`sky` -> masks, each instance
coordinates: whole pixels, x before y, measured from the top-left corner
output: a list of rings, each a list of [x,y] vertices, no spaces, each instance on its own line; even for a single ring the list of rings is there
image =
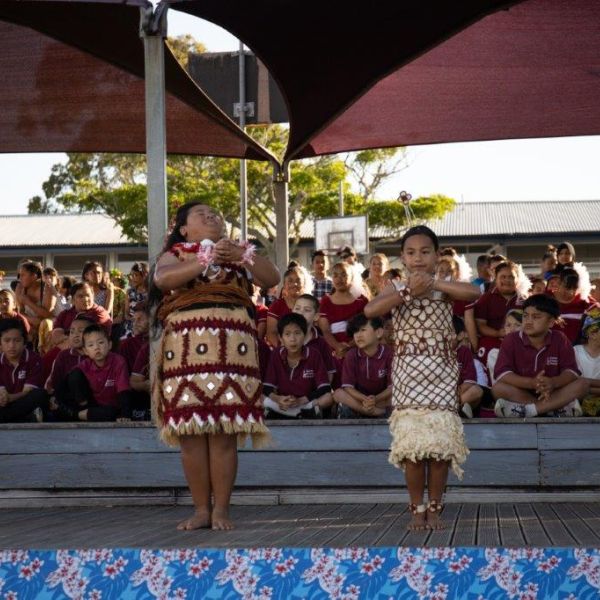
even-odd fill
[[[400,191],[406,190],[415,197],[438,193],[466,202],[485,201],[586,200],[600,198],[600,170],[597,165],[600,154],[600,136],[459,143],[408,147],[407,152],[407,168],[393,178],[381,189],[380,198],[391,199],[397,197]],[[42,195],[42,184],[49,176],[52,165],[66,159],[65,154],[0,154],[0,178],[3,183],[1,214],[27,214],[27,200],[35,195]],[[208,51],[236,51],[239,47],[238,40],[222,29],[210,23],[170,9],[168,19],[170,37],[189,33],[206,46]]]

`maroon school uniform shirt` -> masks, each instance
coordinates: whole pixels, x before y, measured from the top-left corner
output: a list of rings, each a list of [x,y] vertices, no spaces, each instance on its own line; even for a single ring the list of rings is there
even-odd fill
[[[42,363],[42,381],[45,382],[47,381],[50,375],[55,361],[62,349],[56,346],[52,348],[41,357]]]
[[[564,333],[571,343],[575,344],[580,336],[582,323],[585,312],[595,305],[594,301],[583,300],[578,293],[570,303],[563,303],[559,302],[561,317],[564,321],[564,327],[556,323],[552,329]],[[553,296],[550,292],[548,295]]]
[[[27,385],[38,388],[43,386],[42,375],[42,365],[40,356],[36,353],[25,348],[20,358],[19,362],[16,366],[9,362],[4,353],[0,354],[0,387],[4,387],[9,394],[16,394],[22,392],[25,385]]]
[[[79,367],[88,380],[92,392],[97,403],[104,406],[118,406],[117,394],[130,389],[129,380],[129,375],[125,359],[121,356],[113,352],[109,352],[105,364],[101,367],[97,366],[94,361],[87,357],[80,363]]]
[[[302,355],[297,366],[291,369],[287,360],[287,350],[283,347],[273,349],[263,385],[264,394],[268,395],[274,392],[280,395],[292,395],[296,397],[306,396],[309,400],[320,397],[331,389],[326,371],[320,354],[316,350],[303,346]]]
[[[257,327],[262,322],[266,322],[269,312],[269,308],[263,304],[255,304],[255,323]]]
[[[579,373],[572,344],[563,333],[550,329],[544,340],[544,344],[540,349],[534,348],[531,344],[528,336],[522,331],[515,332],[506,336],[501,346],[494,372],[495,380],[499,380],[508,373],[514,373],[520,376],[533,378],[543,370],[546,377],[555,377],[566,371],[570,371],[579,377]]]
[[[488,326],[498,330],[502,329],[506,315],[508,311],[521,306],[522,302],[521,298],[516,294],[507,299],[502,296],[495,287],[484,294],[475,302],[465,307],[468,309],[473,308],[475,319],[479,319],[486,320]],[[477,355],[479,359],[485,364],[487,363],[487,355],[489,351],[494,348],[500,348],[502,342],[501,338],[488,337],[483,335],[479,339],[479,343]]]
[[[393,351],[381,343],[373,356],[369,356],[358,348],[353,348],[347,353],[343,364],[342,381],[342,387],[351,387],[366,395],[376,395],[382,392],[391,385],[391,378]]]
[[[351,341],[346,332],[347,322],[354,316],[364,311],[364,306],[368,303],[368,299],[362,295],[357,298],[350,304],[336,304],[331,301],[331,297],[327,294],[320,300],[320,316],[324,317],[328,320],[332,334],[338,342],[344,343]]]
[[[457,360],[459,367],[459,385],[466,383],[477,384],[477,374],[473,356],[471,351],[468,347],[463,345],[458,347],[457,352]]]
[[[125,358],[129,372],[131,372],[138,354],[145,343],[148,342],[148,335],[138,335],[127,338],[121,341],[117,353]]]
[[[282,317],[292,312],[292,311],[287,304],[285,298],[280,298],[275,301],[269,306],[267,311],[267,315],[272,317],[278,320]]]
[[[103,326],[106,330],[109,336],[110,336],[112,325],[112,320],[109,313],[101,306],[94,304],[88,311],[78,311],[75,307],[62,311],[57,317],[54,322],[54,329],[60,328],[64,330],[68,330],[76,316],[80,314],[90,317],[96,323]]]
[[[131,374],[141,375],[147,379],[149,378],[149,359],[150,347],[148,339],[146,337],[146,341],[141,347],[130,370]]]
[[[68,374],[84,360],[85,356],[73,348],[61,350],[54,361],[50,375],[50,383],[53,390],[56,391],[58,387],[66,378]]]
[[[332,350],[315,326],[311,326],[312,336],[310,340],[304,344],[304,346],[313,349],[321,355],[326,370],[328,374],[334,374],[336,371],[336,366],[332,354]]]

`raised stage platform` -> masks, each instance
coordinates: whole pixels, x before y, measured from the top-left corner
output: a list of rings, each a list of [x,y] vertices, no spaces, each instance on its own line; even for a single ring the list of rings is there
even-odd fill
[[[60,424],[0,425],[0,507],[125,504],[168,504],[189,503],[178,451],[160,444],[152,424],[115,424]],[[241,451],[235,498],[235,503],[256,504],[391,502],[405,502],[403,473],[387,463],[389,432],[385,420],[272,422],[273,446],[257,451],[247,448]],[[465,466],[465,477],[462,482],[450,476],[448,499],[455,502],[550,501],[594,500],[600,488],[600,419],[538,419],[527,420],[505,419],[484,419],[465,422],[466,437],[471,453]]]

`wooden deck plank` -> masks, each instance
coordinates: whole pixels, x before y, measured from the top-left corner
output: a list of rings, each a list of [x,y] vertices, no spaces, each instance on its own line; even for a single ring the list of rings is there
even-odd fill
[[[378,504],[363,505],[363,510],[355,516],[347,519],[345,527],[339,529],[339,531],[326,542],[326,545],[333,547],[340,547],[351,546],[353,541],[372,523],[377,514]]]
[[[362,529],[355,529],[354,537],[348,529],[346,539],[336,539],[336,545],[353,546],[368,546],[371,544],[366,540],[371,540],[374,533],[377,538],[377,532],[383,530],[387,530],[393,520],[387,519],[384,523],[383,519],[386,513],[391,510],[393,505],[385,504],[376,504],[371,512],[363,518]]]
[[[127,507],[72,509],[62,511],[39,509],[31,522],[23,517],[32,511],[26,510],[0,514],[0,548],[35,548],[44,549],[94,547],[213,547],[217,548],[266,546],[285,547],[352,546],[473,546],[581,546],[598,547],[600,540],[600,503],[564,505],[560,504],[462,504],[447,504],[442,515],[447,524],[447,529],[433,532],[409,533],[405,530],[410,516],[404,504],[374,504],[232,506],[232,516],[237,528],[230,532],[214,532],[208,529],[180,533],[175,527],[177,522],[190,514],[192,506]]]
[[[452,545],[459,546],[474,546],[476,542],[477,532],[477,525],[479,505],[475,504],[464,504],[458,517],[454,536],[452,541]]]
[[[375,545],[378,539],[387,531],[392,527],[396,519],[404,510],[404,506],[397,503],[391,504],[379,504],[379,514],[373,525],[361,533],[360,537],[356,539],[355,544],[362,547],[367,547]]]
[[[18,454],[5,461],[0,472],[0,489],[13,489],[18,484],[20,489],[70,488],[82,489],[157,488],[186,487],[178,453],[161,452],[149,453],[124,453],[82,453],[45,455],[37,454]],[[326,461],[322,461],[323,450],[288,452],[240,452],[237,485],[241,487],[307,487],[318,486],[365,487],[392,487],[403,485],[403,474],[387,462],[387,451],[329,451]],[[452,473],[449,479],[452,486],[494,485],[503,486],[535,485],[539,484],[538,455],[537,450],[513,450],[502,452],[491,450],[473,450],[468,457],[463,481],[458,481]],[[518,469],[506,468],[510,458],[510,464],[518,464]],[[318,462],[320,469],[313,468]],[[154,467],[149,471],[148,464]]]
[[[324,547],[329,545],[332,538],[339,533],[339,531],[345,527],[348,521],[363,513],[365,508],[365,504],[350,504],[338,506],[339,510],[336,510],[328,519],[324,519],[322,527],[313,532],[311,536],[305,539],[305,543],[309,544],[313,547]]]
[[[360,505],[348,505],[348,509],[344,510],[340,510],[341,506],[331,505],[310,505],[311,509],[304,520],[298,524],[296,528],[283,532],[277,542],[290,547],[305,547],[317,545],[316,538],[321,533],[326,534],[326,537],[331,537],[333,530],[343,528],[348,519],[351,515],[360,513]]]
[[[477,538],[476,542],[478,546],[493,547],[500,545],[500,535],[498,517],[495,504],[480,504],[477,526]]]
[[[25,548],[26,547],[45,548],[44,540],[51,539],[58,539],[72,528],[82,529],[81,523],[87,518],[91,519],[95,518],[96,512],[92,507],[88,509],[81,509],[61,515],[54,514],[45,519],[43,514],[34,521],[28,522],[21,521],[13,526],[6,528],[6,537],[3,541],[5,544],[9,539]]]
[[[407,536],[407,526],[411,518],[411,515],[406,504],[400,505],[398,515],[393,521],[389,528],[378,538],[377,543],[378,546],[402,546],[402,540]]]
[[[451,541],[454,535],[462,505],[459,503],[453,503],[451,504],[446,504],[442,512],[441,517],[445,524],[445,528],[440,530],[432,531],[427,541],[427,547],[443,547],[451,545]]]
[[[84,453],[180,453],[177,449],[162,444],[158,438],[156,427],[149,423],[78,423],[68,424],[32,424],[0,424],[0,455],[14,453],[17,447],[22,454],[54,454],[71,453],[75,448]],[[368,421],[338,420],[287,423],[268,421],[274,444],[260,452],[300,451],[309,448],[332,451],[364,449],[369,451],[378,450],[387,451],[390,442],[389,427],[385,419]],[[468,447],[472,449],[534,449],[538,448],[536,424],[528,422],[473,421],[465,422],[465,434]],[[553,427],[547,425],[547,438],[558,437]],[[570,426],[576,438],[582,426]],[[241,453],[256,452],[248,447],[241,449]],[[595,424],[587,424],[591,432]],[[315,439],[319,445],[315,448]]]
[[[518,516],[522,531],[523,531],[528,545],[540,547],[550,546],[552,542],[550,538],[541,524],[531,504],[515,504],[515,510]]]
[[[539,518],[541,523],[551,540],[553,545],[560,546],[568,546],[577,545],[577,540],[573,537],[557,515],[552,509],[550,505],[545,503],[534,504],[533,507]]]
[[[520,526],[518,518],[513,504],[497,504],[497,510],[499,526],[500,540],[501,545],[505,547],[518,547],[526,545],[526,541]]]
[[[578,546],[598,547],[600,540],[600,536],[595,533],[593,529],[589,527],[587,520],[582,518],[574,511],[576,504],[570,505],[566,504],[551,505],[552,509],[563,524],[576,541]]]

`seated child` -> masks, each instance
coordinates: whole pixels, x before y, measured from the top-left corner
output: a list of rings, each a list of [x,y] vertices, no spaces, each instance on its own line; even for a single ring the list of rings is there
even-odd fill
[[[353,339],[356,346],[347,353],[344,361],[342,373],[342,387],[335,391],[334,398],[339,405],[338,418],[384,417],[391,405],[392,388],[391,379],[393,351],[381,342],[385,332],[383,318],[377,317],[369,319],[362,313],[350,319],[347,328],[347,335]]]
[[[10,290],[0,290],[0,319],[17,319],[22,322],[28,336],[30,329],[30,325],[28,320],[16,310],[16,298],[14,293]]]
[[[70,397],[67,382],[67,376],[74,368],[78,367],[85,357],[83,349],[83,333],[88,326],[96,324],[92,318],[80,313],[72,322],[69,330],[68,343],[68,348],[59,351],[51,367],[50,373],[46,380],[45,389],[55,400],[51,403],[54,415],[59,420],[72,420],[71,409],[75,407],[74,399]]]
[[[461,416],[471,419],[474,414],[474,409],[478,407],[482,399],[484,391],[478,384],[478,376],[473,355],[463,322],[459,317],[453,316],[453,323],[456,335],[457,346],[456,348],[459,371],[459,399],[461,407]]]
[[[131,398],[129,380],[129,375],[125,359],[121,356],[110,351],[111,343],[107,329],[97,323],[86,328],[83,333],[83,347],[86,357],[67,377],[70,396],[75,399],[76,407],[73,412],[74,420],[91,421],[102,421],[129,420],[131,413]]]
[[[585,378],[590,387],[588,396],[581,402],[583,414],[587,416],[600,416],[600,308],[596,307],[591,309],[587,314],[584,321],[582,331],[585,340],[583,344],[575,346],[574,349],[577,364],[583,378]]]
[[[563,333],[551,329],[560,314],[560,307],[555,299],[542,293],[530,297],[523,303],[523,329],[506,336],[501,347],[494,374],[496,381],[491,390],[496,400],[495,412],[499,416],[531,417],[552,413],[558,416],[581,416],[581,410],[578,399],[586,397],[589,387],[587,381],[580,377],[572,345]]]
[[[0,423],[25,422],[34,420],[41,421],[48,408],[48,397],[42,386],[42,373],[41,360],[38,354],[26,348],[27,334],[21,319],[7,319],[0,320],[0,399]]]
[[[265,413],[266,418],[319,418],[324,410],[332,405],[331,388],[321,355],[315,349],[303,345],[308,326],[304,317],[296,313],[289,313],[281,318],[277,323],[280,345],[272,353],[263,385]]]
[[[316,350],[322,357],[322,358],[331,383],[336,372],[336,368],[331,349],[317,328],[316,324],[320,316],[320,304],[316,297],[310,294],[302,294],[296,301],[292,312],[300,314],[306,319],[308,326],[304,341],[304,345]]]
[[[519,309],[511,309],[507,314],[504,321],[503,332],[505,336],[511,333],[521,330],[523,317],[523,312]],[[487,367],[492,383],[496,382],[493,376],[499,353],[499,348],[494,348],[488,352],[487,363]]]
[[[150,381],[149,364],[150,345],[147,339],[140,349],[133,364],[129,381],[132,391],[131,406],[132,420],[139,421],[151,419],[150,402],[151,385]]]
[[[147,305],[145,301],[141,301],[136,303],[132,310],[132,330],[133,336],[121,340],[119,346],[117,353],[125,358],[129,372],[131,372],[137,356],[143,345],[148,341],[149,327],[149,320],[147,312]]]

